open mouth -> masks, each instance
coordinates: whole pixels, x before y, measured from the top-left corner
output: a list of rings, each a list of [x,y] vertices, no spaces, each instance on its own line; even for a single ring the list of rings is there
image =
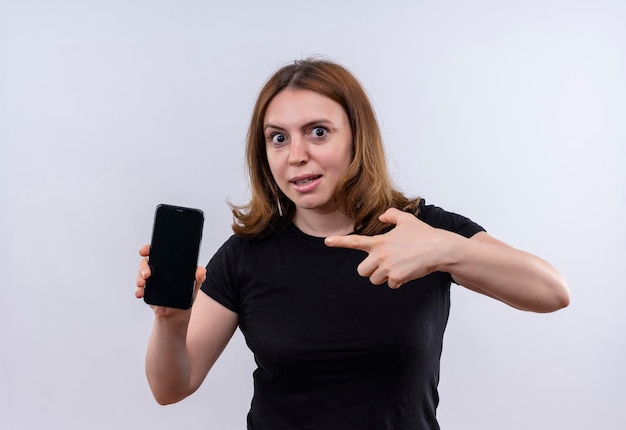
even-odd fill
[[[291,181],[293,183],[297,185],[302,185],[310,183],[320,178],[321,176],[322,175],[318,175],[316,176],[312,176],[304,178],[299,179],[295,179]]]

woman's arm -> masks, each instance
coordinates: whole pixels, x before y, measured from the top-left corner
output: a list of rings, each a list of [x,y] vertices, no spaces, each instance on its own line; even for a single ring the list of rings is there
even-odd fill
[[[569,290],[565,280],[558,271],[545,261],[529,253],[515,249],[484,232],[479,232],[470,239],[459,236],[460,240],[453,238],[456,243],[450,247],[448,259],[439,270],[450,272],[455,281],[469,289],[497,299],[519,309],[537,312],[551,312],[568,306],[570,299]]]
[[[238,314],[226,308],[202,292],[198,292],[191,310],[183,310],[153,306],[154,322],[146,357],[146,375],[153,394],[159,404],[168,404],[178,402],[196,391],[230,340],[238,324]],[[140,265],[140,274],[137,281],[136,297],[142,298],[146,280],[150,275],[150,270],[145,258]],[[196,274],[196,284],[200,285],[205,277],[205,268],[199,267]],[[144,247],[140,252],[142,256],[147,256],[149,248]]]
[[[177,311],[178,315],[166,317],[155,317],[146,357],[146,374],[152,393],[159,404],[169,404],[177,402],[192,394],[197,390],[233,335],[238,323],[238,315],[223,306],[202,292],[199,291],[189,317],[189,311]]]
[[[566,282],[558,272],[546,262],[533,255],[513,248],[483,232],[476,234],[470,239],[448,231],[431,227],[410,214],[391,208],[379,217],[382,222],[397,225],[394,229],[385,234],[371,237],[355,235],[330,237],[326,239],[327,245],[358,249],[368,252],[368,256],[357,268],[359,275],[369,277],[373,284],[388,283],[389,287],[396,288],[411,280],[420,278],[435,271],[450,272],[456,282],[470,289],[500,300],[516,308],[538,312],[550,312],[569,305],[569,292]]]

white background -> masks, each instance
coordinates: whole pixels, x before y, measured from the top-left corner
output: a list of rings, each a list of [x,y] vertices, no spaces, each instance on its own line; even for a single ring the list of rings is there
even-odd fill
[[[238,332],[198,393],[179,404],[162,408],[153,401],[144,377],[143,360],[152,320],[151,310],[133,296],[139,246],[149,241],[154,207],[162,202],[199,207],[207,214],[200,263],[204,264],[230,233],[231,216],[225,201],[244,202],[248,192],[243,167],[243,145],[252,104],[263,82],[275,69],[295,59],[318,53],[344,64],[356,74],[370,94],[381,123],[395,180],[405,192],[476,220],[496,237],[547,259],[565,275],[572,289],[572,305],[549,316],[525,313],[456,287],[443,353],[439,416],[443,429],[626,429],[625,313],[626,179],[622,165],[626,160],[626,5],[621,0],[439,1],[147,1],[56,1],[2,0],[0,8],[0,425],[4,429],[243,429],[252,391],[253,361]]]

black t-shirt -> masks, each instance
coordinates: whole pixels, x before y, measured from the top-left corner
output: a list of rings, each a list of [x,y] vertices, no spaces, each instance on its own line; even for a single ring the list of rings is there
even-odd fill
[[[249,240],[233,235],[218,251],[207,266],[207,279],[201,289],[224,306],[239,314],[239,325],[258,366],[254,373],[254,395],[248,417],[248,428],[252,430],[301,429],[323,430],[340,429],[378,430],[439,429],[436,418],[440,361],[443,336],[449,314],[451,277],[449,273],[436,272],[392,290],[385,285],[375,286],[356,272],[357,266],[367,256],[363,251],[326,247],[321,238],[306,235],[291,223],[281,230],[261,240]],[[469,237],[484,229],[468,219],[421,202],[418,218],[431,225]]]

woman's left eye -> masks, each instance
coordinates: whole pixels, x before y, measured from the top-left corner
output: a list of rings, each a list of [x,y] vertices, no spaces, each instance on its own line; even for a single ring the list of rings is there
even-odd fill
[[[327,132],[325,128],[321,127],[316,127],[312,129],[312,132],[313,136],[318,137],[323,137],[325,136]]]

